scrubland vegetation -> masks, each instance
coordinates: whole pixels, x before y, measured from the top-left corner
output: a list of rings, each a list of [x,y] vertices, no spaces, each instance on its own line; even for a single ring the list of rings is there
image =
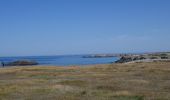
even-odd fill
[[[170,62],[153,62],[151,63],[142,63],[120,64],[96,65],[89,66],[63,67],[52,67],[48,66],[44,67],[39,66],[29,67],[20,67],[0,68],[0,100],[169,100],[170,96]]]

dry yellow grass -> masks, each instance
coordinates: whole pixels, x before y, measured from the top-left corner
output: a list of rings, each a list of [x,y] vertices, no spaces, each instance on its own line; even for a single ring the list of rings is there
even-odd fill
[[[170,96],[170,62],[156,62],[152,63],[142,63],[120,64],[97,65],[78,67],[52,67],[48,66],[44,67],[39,66],[31,67],[18,67],[4,68],[0,68],[0,100],[47,100],[45,99],[52,100],[169,100]]]

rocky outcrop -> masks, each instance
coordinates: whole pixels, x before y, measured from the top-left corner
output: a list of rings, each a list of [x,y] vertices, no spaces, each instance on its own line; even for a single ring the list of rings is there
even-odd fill
[[[132,61],[132,58],[130,57],[124,57],[124,56],[119,59],[120,60],[115,61],[115,63],[123,63]]]
[[[20,60],[16,61],[5,64],[5,66],[20,66],[33,65],[38,65],[38,63],[34,61],[23,60]]]
[[[145,57],[141,56],[124,56],[120,58],[120,59],[115,62],[116,63],[124,63],[134,61],[147,59]]]
[[[123,56],[122,55],[120,59],[116,61],[116,63],[120,63],[133,62],[142,62],[140,61],[144,62],[148,62],[159,61],[169,61],[170,59],[170,53],[168,52],[162,52],[158,53],[154,53],[144,54],[140,54],[128,55],[128,54]]]

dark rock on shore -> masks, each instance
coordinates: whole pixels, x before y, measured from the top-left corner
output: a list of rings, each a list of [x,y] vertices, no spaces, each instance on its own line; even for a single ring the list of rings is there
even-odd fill
[[[131,54],[133,55],[129,54],[121,56],[121,58],[114,63],[122,63],[131,62],[146,61],[146,62],[151,61],[169,61],[170,59],[170,53],[168,52],[160,52],[156,53],[150,53],[146,54],[148,53],[144,54]]]
[[[16,61],[5,64],[5,66],[21,66],[34,65],[38,65],[38,63],[34,61],[23,60],[20,60]]]
[[[133,60],[131,57],[124,57],[124,56],[119,59],[120,60],[115,61],[115,63],[122,63],[129,62]]]
[[[138,60],[142,60],[147,59],[145,57],[141,56],[124,56],[122,57],[114,63],[122,63],[134,61]]]

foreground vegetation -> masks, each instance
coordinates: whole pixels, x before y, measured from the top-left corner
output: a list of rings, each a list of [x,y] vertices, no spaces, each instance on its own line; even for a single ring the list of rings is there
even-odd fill
[[[170,62],[155,62],[153,63],[142,63],[120,64],[97,65],[82,67],[42,67],[38,66],[32,67],[18,67],[4,68],[0,68],[0,100],[169,100],[170,96]]]

